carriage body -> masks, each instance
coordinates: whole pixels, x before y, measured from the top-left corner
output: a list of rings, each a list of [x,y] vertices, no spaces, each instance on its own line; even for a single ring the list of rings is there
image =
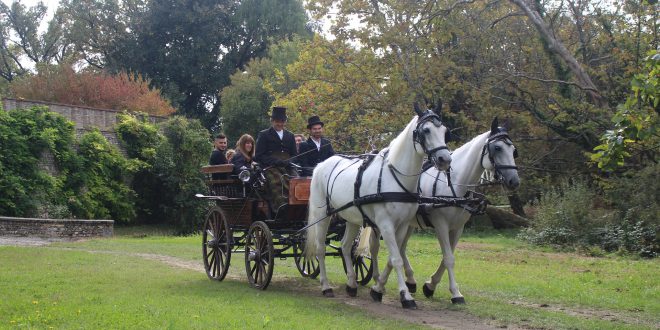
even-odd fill
[[[203,256],[206,273],[210,279],[220,281],[224,279],[228,271],[232,254],[243,253],[245,257],[245,263],[248,280],[253,287],[260,289],[266,289],[271,279],[275,259],[293,259],[302,276],[313,278],[318,275],[318,260],[309,260],[304,255],[305,233],[303,229],[307,224],[307,216],[311,177],[289,177],[289,188],[288,203],[277,210],[273,210],[265,197],[265,176],[258,166],[248,170],[242,180],[232,174],[233,164],[204,166],[201,170],[207,177],[208,194],[196,196],[211,201],[204,223],[203,232]],[[327,256],[341,256],[339,244],[332,244],[341,240],[345,225],[343,221],[336,220],[331,223],[326,239]],[[362,281],[365,285],[370,281],[372,271],[370,259],[360,258],[359,263],[365,276]],[[225,173],[229,178],[220,180],[211,179],[214,173]]]

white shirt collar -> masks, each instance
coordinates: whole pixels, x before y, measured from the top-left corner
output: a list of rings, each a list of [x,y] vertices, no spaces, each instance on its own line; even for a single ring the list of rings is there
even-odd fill
[[[283,139],[283,132],[284,132],[283,130],[279,131],[276,130],[276,132],[280,139]]]

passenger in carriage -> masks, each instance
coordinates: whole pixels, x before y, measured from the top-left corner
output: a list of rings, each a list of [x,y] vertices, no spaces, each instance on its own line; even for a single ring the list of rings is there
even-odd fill
[[[234,165],[233,174],[240,174],[241,168],[245,167],[250,168],[255,154],[255,147],[254,149],[255,142],[254,138],[248,134],[243,134],[239,139],[237,143],[235,156],[231,159],[231,163]]]
[[[335,154],[331,142],[323,137],[323,133],[324,123],[320,120],[319,116],[314,115],[308,119],[307,127],[309,131],[310,135],[309,139],[305,142],[301,144],[300,150],[301,160],[301,164],[303,167],[303,176],[311,176],[316,165],[324,161]]]
[[[262,167],[266,169],[265,173],[268,183],[268,192],[270,196],[271,207],[272,211],[276,213],[282,205],[286,204],[288,200],[288,191],[289,185],[288,178],[292,176],[297,176],[297,172],[292,168],[292,162],[297,154],[294,134],[284,128],[287,121],[286,108],[282,107],[274,107],[272,111],[271,120],[271,127],[260,132],[256,142],[255,155],[254,160],[258,162]]]
[[[303,141],[304,143],[304,135],[302,134],[294,134],[296,145],[296,150],[299,155],[300,153],[300,146]]]
[[[215,136],[214,143],[214,149],[211,154],[209,161],[209,165],[220,165],[229,163],[225,155],[227,147],[227,137],[221,133]],[[211,175],[213,180],[218,180],[227,179],[227,173],[215,173]]]

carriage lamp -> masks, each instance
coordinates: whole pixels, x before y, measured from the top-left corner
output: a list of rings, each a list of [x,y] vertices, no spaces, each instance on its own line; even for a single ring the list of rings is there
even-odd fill
[[[250,179],[250,171],[246,169],[245,169],[241,171],[238,176],[239,179],[244,182],[248,182]]]

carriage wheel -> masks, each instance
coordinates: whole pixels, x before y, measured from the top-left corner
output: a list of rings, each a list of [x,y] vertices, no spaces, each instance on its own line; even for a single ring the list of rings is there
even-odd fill
[[[368,284],[372,278],[373,274],[373,265],[370,256],[356,256],[355,254],[359,241],[356,239],[353,243],[351,250],[352,261],[353,263],[353,269],[356,274],[356,279],[359,284],[364,286]],[[344,270],[347,274],[347,266],[343,257],[341,258]]]
[[[294,242],[293,245],[294,260],[297,267],[301,275],[308,278],[315,279],[319,275],[320,271],[318,258],[315,257],[311,259],[306,256],[302,247],[305,242]]]
[[[203,258],[205,270],[208,277],[213,280],[222,281],[225,277],[229,268],[231,256],[231,246],[230,239],[232,235],[230,229],[227,225],[226,219],[221,209],[215,206],[207,215],[204,227],[203,236]]]
[[[267,225],[261,221],[256,221],[250,226],[246,241],[245,250],[245,262],[247,275],[250,285],[258,289],[265,290],[269,284],[272,277],[274,264],[274,247],[271,233]]]

